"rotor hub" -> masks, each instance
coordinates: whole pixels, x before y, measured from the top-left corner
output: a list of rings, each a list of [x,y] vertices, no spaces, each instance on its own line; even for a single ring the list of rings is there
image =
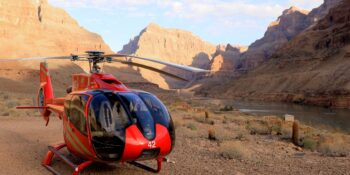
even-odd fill
[[[100,66],[98,66],[98,63],[100,63],[104,61],[104,56],[103,58],[104,52],[98,51],[88,51],[86,52],[88,55],[87,59],[89,60],[90,66],[90,73],[99,73],[101,70]]]

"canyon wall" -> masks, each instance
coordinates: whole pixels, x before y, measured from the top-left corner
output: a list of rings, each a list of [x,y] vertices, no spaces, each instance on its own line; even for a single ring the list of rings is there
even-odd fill
[[[219,95],[217,94],[211,94],[214,96],[231,97],[247,99],[275,101],[282,101],[315,105],[327,107],[344,108],[350,108],[350,7],[350,1],[343,1],[335,7],[330,9],[326,16],[320,19],[316,22],[276,50],[268,60],[246,74],[228,83],[219,84],[215,92],[225,92]],[[202,94],[205,93],[210,95],[211,90],[210,85],[204,83],[200,89]]]
[[[200,68],[209,69],[213,54],[216,52],[216,46],[204,41],[190,32],[184,30],[164,28],[156,24],[150,24],[137,36],[124,46],[122,50],[117,53],[124,54],[133,54],[139,56],[153,58],[171,62],[179,64],[188,65]],[[179,88],[184,86],[189,82],[181,82],[160,74],[141,68],[137,70],[141,73],[143,77],[151,82],[158,84],[164,88]],[[191,73],[147,62],[144,63],[175,74],[181,75],[185,77],[189,77]]]
[[[42,56],[49,56],[64,55],[74,53],[83,53],[87,50],[102,50],[107,52],[111,52],[110,48],[106,45],[101,37],[97,34],[89,32],[83,28],[63,10],[59,8],[56,8],[48,4],[47,0],[2,0],[0,3],[0,58],[19,57]]]

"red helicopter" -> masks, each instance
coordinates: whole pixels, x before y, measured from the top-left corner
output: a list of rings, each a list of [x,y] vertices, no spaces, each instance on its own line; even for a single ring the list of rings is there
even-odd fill
[[[73,85],[67,89],[67,96],[62,98],[58,98],[54,96],[51,80],[46,62],[40,62],[40,88],[38,94],[38,106],[28,106],[16,107],[19,109],[39,109],[48,126],[50,114],[56,113],[63,122],[63,129],[64,143],[57,145],[48,147],[49,150],[43,160],[42,165],[55,175],[61,174],[51,166],[54,155],[73,169],[73,175],[77,175],[85,168],[95,162],[109,163],[112,162],[127,162],[140,168],[156,173],[160,171],[164,157],[171,153],[175,142],[175,131],[172,119],[165,105],[154,95],[147,92],[129,89],[121,82],[116,79],[113,75],[102,73],[99,64],[105,62],[110,63],[117,62],[140,67],[161,73],[182,80],[187,80],[187,79],[142,63],[138,63],[132,60],[138,60],[147,61],[191,72],[196,74],[209,72],[206,70],[152,59],[129,55],[115,54],[105,54],[99,51],[88,51],[86,55],[75,55],[59,57],[26,58],[2,60],[0,62],[15,61],[38,60],[50,60],[55,59],[77,61],[88,61],[90,66],[90,74],[78,74],[72,75]],[[83,160],[82,163],[76,164],[62,153],[60,150],[65,147],[73,155]],[[144,160],[157,160],[157,168],[154,169],[138,162]]]

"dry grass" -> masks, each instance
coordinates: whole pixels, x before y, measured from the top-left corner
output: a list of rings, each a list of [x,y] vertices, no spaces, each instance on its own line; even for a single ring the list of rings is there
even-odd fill
[[[248,142],[252,139],[260,136],[253,136],[250,134],[257,135],[278,135],[278,138],[287,139],[292,139],[292,122],[286,122],[279,118],[274,116],[256,117],[248,116],[239,112],[225,113],[220,113],[216,114],[211,111],[207,112],[203,111],[192,111],[189,103],[178,102],[178,103],[172,106],[177,117],[173,117],[176,128],[183,127],[183,129],[188,130],[186,136],[190,138],[203,138],[217,141],[221,143],[219,149],[220,155],[225,158],[234,159],[248,159],[251,155],[249,151],[243,146],[242,142]],[[306,149],[320,152],[321,153],[326,156],[346,156],[350,155],[350,138],[346,137],[343,135],[335,135],[324,133],[317,129],[304,125],[300,125],[300,144]]]
[[[173,118],[174,126],[176,129],[181,127],[182,125],[183,127],[183,120],[176,117],[177,118]]]
[[[256,134],[261,135],[266,135],[271,134],[271,132],[267,124],[257,121],[252,121],[247,124],[247,128],[253,136],[254,135]]]
[[[328,135],[323,135],[320,140],[320,143],[318,151],[327,156],[348,156],[350,153],[350,144],[346,142],[346,138],[342,135],[338,134],[330,134]]]
[[[229,159],[249,159],[251,158],[251,154],[247,148],[239,141],[227,141],[220,144],[220,153],[222,157]]]
[[[292,132],[293,134],[292,127],[290,124],[287,124],[283,123],[281,126],[281,138],[286,139],[291,139],[292,137]]]
[[[318,145],[318,141],[314,138],[310,137],[306,137],[302,139],[302,145],[305,149],[309,149],[310,150],[315,151]]]
[[[197,130],[197,126],[193,123],[190,123],[186,124],[186,127],[193,131],[196,130]]]
[[[19,105],[18,101],[14,100],[7,100],[6,103],[7,108],[12,109],[10,108],[14,108]]]
[[[215,121],[211,119],[207,118],[203,116],[196,116],[192,118],[194,119],[194,120],[200,123],[212,125],[216,124],[215,123]]]

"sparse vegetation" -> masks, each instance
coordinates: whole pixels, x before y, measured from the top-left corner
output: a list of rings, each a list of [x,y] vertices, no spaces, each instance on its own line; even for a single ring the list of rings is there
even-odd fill
[[[197,128],[195,124],[193,123],[189,123],[185,126],[188,128],[190,128],[188,129],[195,131],[193,130],[197,130]]]
[[[249,122],[247,125],[247,129],[249,130],[252,135],[258,134],[259,135],[266,135],[271,133],[271,132],[267,125],[263,123],[257,122],[252,121],[254,122]]]
[[[271,126],[271,133],[275,135],[282,135],[282,125],[280,124],[275,124]]]
[[[322,137],[320,141],[319,151],[325,155],[328,156],[332,156],[341,157],[348,156],[350,153],[350,144],[345,142],[345,141],[344,137],[338,134],[330,134],[332,135],[327,135]]]
[[[182,126],[183,124],[181,120],[177,119],[173,119],[175,129],[176,128],[178,128]]]
[[[209,129],[208,132],[208,139],[211,140],[216,140],[217,139],[215,134],[215,130],[213,129]]]
[[[194,117],[194,120],[200,123],[212,125],[216,124],[215,123],[215,121],[211,119],[201,116],[198,116]]]
[[[220,148],[221,156],[228,159],[250,159],[251,155],[251,154],[247,148],[239,141],[228,141],[220,144]]]
[[[14,107],[18,106],[18,102],[13,100],[8,100],[6,103],[7,107],[10,108],[16,108]]]
[[[232,111],[235,109],[231,106],[226,105],[222,108],[220,108],[220,111]]]
[[[308,149],[314,151],[316,150],[318,144],[316,139],[309,137],[304,137],[306,138],[302,139],[302,144],[305,149]]]

